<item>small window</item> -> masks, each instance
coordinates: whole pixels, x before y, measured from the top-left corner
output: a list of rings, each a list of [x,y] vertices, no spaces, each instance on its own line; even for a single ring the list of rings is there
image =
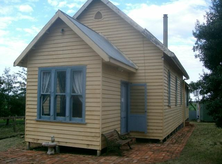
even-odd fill
[[[102,13],[99,11],[95,14],[94,19],[102,19]]]
[[[183,91],[182,93],[183,89],[183,81],[181,79],[180,86],[180,105],[184,104],[183,103],[182,100],[183,102],[183,97],[182,99],[183,96],[182,95]]]
[[[44,68],[40,68],[39,71],[38,97],[38,114],[37,119],[44,120],[60,121],[73,122],[85,122],[85,92],[86,66],[77,66],[75,67],[58,67]]]
[[[186,86],[185,90],[186,94],[186,107],[190,106],[189,105],[189,90],[187,86]]]
[[[178,96],[178,86],[177,75],[175,78],[175,106],[177,106]]]
[[[171,104],[171,74],[169,70],[168,71],[168,106],[172,105]]]

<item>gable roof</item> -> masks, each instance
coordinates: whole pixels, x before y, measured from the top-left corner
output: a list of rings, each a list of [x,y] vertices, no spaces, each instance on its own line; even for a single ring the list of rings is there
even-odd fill
[[[93,50],[99,54],[104,61],[117,65],[126,69],[133,72],[136,72],[137,66],[131,61],[114,46],[104,37],[91,29],[87,27],[68,15],[63,12],[59,10],[56,13],[31,42],[21,54],[14,62],[14,66],[21,65],[22,60],[28,53],[39,40],[47,31],[55,21],[59,18],[65,22],[70,28],[88,44]]]
[[[166,47],[151,33],[146,29],[143,28],[139,25],[133,20],[118,8],[114,5],[108,0],[99,0],[102,2],[108,7],[112,10],[118,15],[131,25],[133,27],[137,30],[146,38],[161,50],[167,55],[171,58],[176,65],[181,71],[188,80],[189,78],[189,76],[184,68],[178,59],[175,54]],[[76,13],[73,17],[76,19],[80,16],[83,11],[95,0],[87,0],[87,1]]]

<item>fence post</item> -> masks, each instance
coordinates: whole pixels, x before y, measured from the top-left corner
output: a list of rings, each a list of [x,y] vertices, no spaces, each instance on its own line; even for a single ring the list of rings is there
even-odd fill
[[[10,125],[9,124],[9,119],[7,117],[6,122],[6,126]]]
[[[16,119],[17,118],[13,117],[13,131],[16,132]]]

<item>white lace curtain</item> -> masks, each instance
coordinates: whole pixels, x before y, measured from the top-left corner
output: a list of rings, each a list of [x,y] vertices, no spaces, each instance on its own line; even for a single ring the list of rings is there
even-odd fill
[[[72,89],[74,93],[79,94],[83,95],[82,94],[83,90],[82,91],[83,86],[82,75],[83,77],[82,72],[73,72],[73,84],[72,85],[73,89]],[[82,103],[83,101],[83,100],[82,96],[78,96],[78,98],[79,98]]]
[[[42,94],[49,94],[50,92],[50,72],[43,72],[42,77]],[[45,115],[49,115],[50,113],[49,109],[45,108],[47,109],[44,109],[44,105],[49,98],[48,96],[43,96],[42,105],[42,114]]]
[[[44,72],[42,78],[42,94],[49,93],[50,93],[50,72]]]

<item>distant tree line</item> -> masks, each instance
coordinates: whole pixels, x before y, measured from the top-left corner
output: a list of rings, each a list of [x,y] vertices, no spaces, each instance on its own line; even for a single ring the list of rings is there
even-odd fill
[[[25,108],[26,90],[26,77],[27,73],[25,69],[21,69],[23,70],[16,72],[18,73],[11,73],[10,68],[5,68],[4,72],[3,73],[0,77],[0,117],[19,116],[24,116],[25,114]]]

